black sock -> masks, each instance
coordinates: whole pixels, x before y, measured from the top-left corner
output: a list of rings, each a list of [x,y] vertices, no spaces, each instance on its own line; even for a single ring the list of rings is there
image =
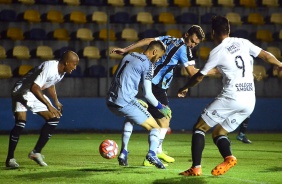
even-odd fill
[[[9,141],[9,145],[7,159],[15,158],[14,157],[14,152],[15,150],[20,137],[20,135],[25,126],[26,122],[27,121],[22,120],[18,120],[13,128],[10,133]]]
[[[215,144],[218,148],[220,153],[221,153],[222,157],[224,158],[228,156],[231,156],[232,155],[231,150],[230,142],[227,136],[223,136],[222,135],[215,137],[213,140]]]
[[[202,154],[205,144],[205,132],[204,132],[201,130],[196,129],[196,130],[193,131],[192,140],[192,147],[191,145],[192,153],[192,160],[193,162],[192,166],[194,167],[202,164],[201,163]]]
[[[250,118],[246,118],[242,123],[240,126],[239,135],[240,133],[245,134],[246,130],[247,130],[248,124]]]
[[[45,123],[41,130],[40,136],[33,151],[36,153],[40,153],[43,148],[51,137],[53,132],[56,127],[58,123],[58,119],[56,118],[54,118]]]

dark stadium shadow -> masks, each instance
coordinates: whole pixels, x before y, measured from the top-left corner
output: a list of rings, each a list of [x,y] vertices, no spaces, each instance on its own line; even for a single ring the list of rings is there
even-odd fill
[[[167,178],[155,180],[153,183],[154,184],[183,184],[183,183],[188,184],[205,184],[208,182],[204,180],[206,179],[202,177],[184,177],[186,176],[182,177],[168,178]]]
[[[282,167],[273,167],[269,168],[264,170],[265,171],[259,171],[262,172],[281,172],[282,171]]]

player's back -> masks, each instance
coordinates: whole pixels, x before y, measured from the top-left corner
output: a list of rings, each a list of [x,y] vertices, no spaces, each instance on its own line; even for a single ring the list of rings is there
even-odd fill
[[[144,80],[144,79],[148,74],[148,72],[152,75],[152,64],[144,54],[134,52],[125,56],[120,62],[112,81],[111,86],[108,93],[108,100],[120,106],[123,106],[131,102],[135,97],[137,95],[140,81]]]

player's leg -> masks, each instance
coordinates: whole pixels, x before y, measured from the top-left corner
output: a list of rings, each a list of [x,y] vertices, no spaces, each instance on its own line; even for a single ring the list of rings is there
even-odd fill
[[[246,133],[246,132],[248,125],[250,117],[247,117],[241,124],[239,127],[239,131],[237,137],[236,135],[236,139],[242,141],[244,143],[249,144],[252,142],[247,138]]]
[[[158,145],[159,145],[160,127],[152,116],[151,116],[139,125],[146,129],[150,132],[148,137],[149,145],[149,150],[147,156],[146,154],[146,159],[152,164],[161,169],[165,169],[165,167],[161,161],[159,159],[156,153]]]
[[[159,112],[157,108],[149,104],[148,105],[148,110],[155,119],[159,125],[161,129],[160,130],[160,140],[157,151],[157,154],[159,158],[169,163],[171,163],[175,161],[175,159],[174,158],[169,156],[163,152],[162,145],[169,127],[170,125],[170,118],[165,118],[163,114]],[[153,93],[155,96],[162,104],[167,105],[168,105],[168,100],[166,92],[166,90],[162,89],[161,88],[152,86],[152,89]],[[145,159],[144,161],[144,165],[146,166],[148,165]]]
[[[202,175],[201,162],[202,157],[202,153],[204,149],[205,143],[205,134],[210,128],[210,126],[200,117],[197,122],[194,126],[193,128],[192,139],[191,149],[192,153],[192,167],[187,170],[181,173],[180,174],[180,175],[189,176],[198,176]]]
[[[23,112],[15,112],[14,117],[15,115],[15,124],[13,128],[10,133],[9,140],[9,144],[7,157],[6,162],[6,167],[13,168],[18,168],[19,166],[19,165],[16,161],[14,155],[15,150],[20,138],[21,133],[25,126],[26,122],[26,111],[21,111]]]
[[[128,145],[133,129],[133,123],[132,123],[128,120],[126,119],[124,123],[122,137],[122,144],[120,152],[120,155],[118,157],[119,165],[123,166],[127,166],[128,164],[127,160],[128,150]]]

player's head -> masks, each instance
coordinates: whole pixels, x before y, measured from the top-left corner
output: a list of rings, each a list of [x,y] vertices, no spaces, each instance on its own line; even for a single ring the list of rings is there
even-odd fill
[[[144,52],[145,56],[146,54],[147,56],[150,60],[150,61],[154,63],[155,62],[159,60],[164,54],[166,50],[166,46],[160,41],[152,41],[148,46]]]
[[[60,60],[60,64],[61,62],[64,66],[64,72],[68,73],[70,74],[74,69],[75,71],[77,64],[78,66],[79,60],[79,59],[78,55],[74,52],[70,50],[66,51],[62,54],[62,56]]]
[[[222,16],[214,16],[212,19],[212,38],[216,40],[217,39],[221,39],[227,36],[229,36],[230,31],[230,27],[229,20],[226,18]]]
[[[205,36],[204,32],[201,27],[197,25],[193,25],[193,27],[192,25],[184,35],[184,40],[186,45],[191,49],[192,49],[197,46],[200,42],[204,40]]]

